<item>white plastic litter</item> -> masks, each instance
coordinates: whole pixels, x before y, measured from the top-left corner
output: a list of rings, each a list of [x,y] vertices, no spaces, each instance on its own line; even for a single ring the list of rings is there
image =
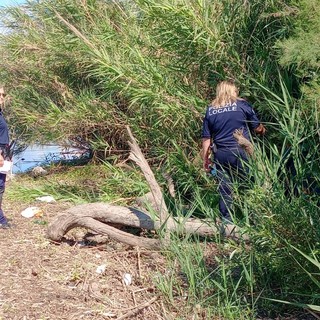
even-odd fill
[[[97,267],[96,272],[96,273],[101,274],[103,274],[106,270],[106,265],[104,264],[105,265],[101,265]]]
[[[37,207],[29,207],[25,209],[21,212],[21,215],[26,218],[30,218],[36,215],[36,214],[40,214],[41,213],[41,209]]]
[[[33,168],[30,173],[31,175],[32,176],[36,178],[36,177],[43,176],[47,175],[48,172],[40,166],[37,166]]]
[[[37,197],[36,200],[44,202],[48,202],[48,203],[52,202],[56,202],[56,200],[51,196],[40,196],[42,197]]]
[[[125,285],[129,286],[132,282],[132,278],[130,274],[129,273],[125,273],[123,276],[123,280],[125,284]]]
[[[2,167],[0,167],[0,173],[7,174],[11,172],[12,170],[13,162],[11,161],[4,160],[4,163]]]

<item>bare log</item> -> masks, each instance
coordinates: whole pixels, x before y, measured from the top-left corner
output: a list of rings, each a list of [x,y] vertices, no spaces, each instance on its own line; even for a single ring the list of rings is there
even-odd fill
[[[146,213],[138,209],[134,208],[110,205],[105,203],[92,203],[75,206],[66,210],[53,221],[49,226],[47,231],[47,235],[51,240],[60,241],[67,232],[73,228],[78,227],[85,227],[102,234],[107,234],[113,239],[133,245],[138,245],[131,242],[133,238],[130,238],[129,242],[124,241],[115,237],[121,234],[121,237],[129,234],[121,231],[107,225],[119,225],[144,229],[149,230],[158,230],[162,227],[160,221],[155,221]],[[190,219],[175,219],[171,217],[167,219],[167,226],[168,230],[184,233],[193,233],[202,236],[207,236],[215,234],[218,231],[214,225],[210,225],[206,222],[198,219],[188,218]],[[151,239],[142,239],[143,242]]]
[[[134,246],[144,247],[149,249],[158,250],[167,244],[155,239],[142,238],[122,231],[115,228],[109,225],[119,225],[144,229],[149,230],[159,230],[161,226],[160,220],[154,221],[147,213],[135,208],[111,205],[104,203],[91,203],[75,206],[66,210],[60,215],[48,226],[47,233],[48,238],[54,241],[60,241],[65,234],[70,230],[76,227],[84,227],[102,235],[106,235],[115,240]],[[196,234],[200,236],[212,236],[218,234],[221,230],[212,222],[191,218],[186,219],[169,217],[167,221],[167,230],[177,232],[183,234]],[[230,237],[235,237],[239,230],[235,226],[231,225],[225,228],[225,236]]]

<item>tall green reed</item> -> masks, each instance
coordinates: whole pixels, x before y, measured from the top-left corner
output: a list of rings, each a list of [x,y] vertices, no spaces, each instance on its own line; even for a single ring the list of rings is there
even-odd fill
[[[99,152],[107,147],[124,151],[126,142],[125,125],[129,125],[151,156],[157,155],[160,161],[166,158],[174,143],[195,148],[205,104],[212,98],[212,88],[220,79],[236,77],[245,94],[250,95],[247,73],[262,80],[256,69],[268,60],[268,68],[263,68],[268,74],[274,71],[274,59],[268,58],[274,42],[284,34],[290,19],[273,13],[287,7],[280,1],[259,1],[254,3],[231,1],[183,1],[171,0],[160,3],[155,1],[89,1],[80,4],[76,1],[47,1],[41,2],[29,1],[26,8],[7,9],[2,15],[2,20],[10,32],[1,36],[1,47],[6,58],[2,62],[2,77],[12,84],[11,93],[14,97],[10,110],[10,120],[17,125],[17,130],[30,140],[74,139],[78,136],[90,142]]]
[[[270,111],[278,121],[274,124],[269,124],[268,128],[277,133],[279,141],[276,145],[266,140],[256,143],[256,158],[251,160],[249,165],[252,178],[251,186],[244,192],[236,192],[235,199],[243,220],[251,239],[251,251],[254,255],[253,266],[256,280],[255,287],[255,294],[260,290],[264,297],[269,297],[311,304],[318,299],[316,282],[310,280],[310,270],[316,273],[316,265],[305,257],[319,250],[319,229],[316,224],[319,208],[318,192],[320,177],[314,162],[319,159],[319,152],[317,148],[313,147],[317,140],[316,121],[317,107],[311,104],[307,110],[299,106],[299,101],[294,101],[289,95],[284,84],[280,79],[282,90],[282,96],[277,95],[268,90],[265,91],[265,100],[268,104]],[[306,252],[305,256],[297,253]],[[263,300],[259,300],[259,304],[263,304]]]

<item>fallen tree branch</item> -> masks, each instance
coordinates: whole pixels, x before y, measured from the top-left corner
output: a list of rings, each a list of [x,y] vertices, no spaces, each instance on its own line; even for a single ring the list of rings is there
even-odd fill
[[[168,242],[160,242],[160,240],[140,237],[129,234],[109,225],[119,225],[128,227],[139,228],[147,230],[157,230],[161,229],[161,225],[160,221],[154,221],[147,213],[135,208],[111,205],[104,203],[91,203],[87,204],[78,205],[66,210],[49,224],[47,231],[48,238],[55,242],[59,242],[68,231],[76,227],[84,227],[102,235],[106,235],[115,240],[134,246],[144,247],[149,249],[158,250],[166,246]],[[219,234],[220,230],[213,221],[207,221],[194,218],[177,218],[169,217],[167,221],[167,230],[171,232],[176,232],[182,234],[195,234],[201,236],[213,236]],[[224,230],[224,236],[237,238],[239,235],[239,229],[234,225],[228,225]]]
[[[60,241],[65,234],[70,230],[76,227],[84,227],[103,235],[107,235],[112,239],[123,242],[130,245],[143,247],[158,250],[165,244],[161,245],[159,240],[138,237],[122,231],[109,225],[118,225],[149,230],[157,230],[161,229],[161,225],[160,221],[155,221],[146,213],[138,209],[134,208],[119,206],[115,206],[104,203],[91,203],[75,206],[66,210],[60,215],[48,226],[47,233],[48,238],[54,241]],[[187,219],[175,219],[171,217],[167,219],[167,230],[182,233],[190,233],[197,234],[201,236],[209,236],[218,232],[217,228],[213,225],[209,225],[206,221],[191,218]]]
[[[126,318],[130,317],[134,315],[138,312],[148,307],[158,299],[157,295],[156,297],[154,297],[148,301],[135,307],[134,306],[134,310],[130,311],[123,315],[117,318],[117,320],[122,320]]]
[[[130,138],[129,145],[131,150],[130,154],[129,159],[133,160],[140,168],[142,171],[150,187],[150,190],[154,198],[154,202],[156,206],[157,212],[159,213],[160,223],[165,223],[165,222],[169,216],[168,210],[166,205],[164,201],[163,195],[160,187],[156,180],[154,175],[149,165],[141,151],[141,150],[131,132],[130,128],[128,126],[127,129]]]
[[[142,203],[146,200],[147,203],[151,204],[151,208],[158,214],[158,218],[153,220],[149,214],[139,209],[119,206],[110,205],[105,203],[94,203],[79,205],[66,210],[59,216],[48,226],[47,233],[48,238],[54,241],[60,241],[65,234],[70,230],[76,227],[84,227],[102,235],[106,235],[115,240],[134,246],[144,247],[148,249],[158,250],[168,245],[169,240],[169,233],[172,231],[184,234],[190,233],[202,236],[208,236],[220,233],[220,229],[216,227],[215,223],[197,219],[183,217],[179,218],[170,217],[162,193],[161,189],[156,180],[152,171],[142,153],[128,126],[127,128],[130,139],[129,144],[131,148],[130,159],[134,161],[141,169],[150,187],[151,192],[141,199]],[[161,230],[165,223],[165,235],[164,240],[153,239],[140,237],[121,231],[113,226],[118,225],[138,228],[150,230]],[[238,230],[236,226],[230,225],[223,230],[225,236],[237,236]]]

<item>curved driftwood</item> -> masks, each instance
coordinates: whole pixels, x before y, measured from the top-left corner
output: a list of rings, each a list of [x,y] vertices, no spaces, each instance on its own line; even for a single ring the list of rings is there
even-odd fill
[[[60,241],[65,234],[70,230],[76,227],[84,227],[100,234],[106,235],[115,240],[131,245],[145,247],[152,249],[159,249],[161,246],[159,240],[138,237],[122,231],[109,225],[118,225],[139,228],[149,230],[158,230],[162,227],[160,221],[153,221],[148,214],[138,209],[128,207],[116,206],[103,203],[91,203],[76,206],[66,210],[53,221],[49,226],[47,231],[47,235],[51,240]],[[167,230],[185,233],[192,233],[204,236],[214,235],[217,231],[216,226],[209,226],[206,222],[196,219],[176,219],[169,217],[166,223]]]
[[[155,239],[151,239],[135,236],[117,229],[107,224],[103,223],[98,220],[93,218],[86,213],[80,214],[71,214],[67,212],[57,217],[49,226],[47,230],[47,234],[48,238],[54,241],[60,241],[65,234],[70,230],[76,227],[84,227],[89,229],[97,233],[102,235],[106,235],[115,240],[121,242],[134,246],[144,247],[150,249],[155,250],[159,250],[161,246],[160,241]]]

